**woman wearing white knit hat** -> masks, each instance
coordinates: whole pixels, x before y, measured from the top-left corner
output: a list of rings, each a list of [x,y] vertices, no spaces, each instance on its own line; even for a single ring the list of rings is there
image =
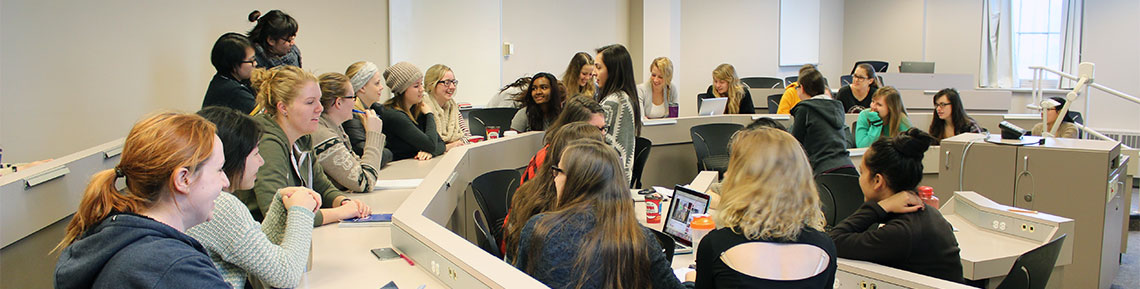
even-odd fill
[[[384,109],[381,113],[381,117],[384,123],[383,132],[388,138],[386,147],[392,151],[395,160],[414,158],[420,160],[426,160],[444,153],[445,149],[445,144],[438,134],[435,119],[430,111],[425,108],[423,101],[423,73],[415,66],[406,62],[400,62],[384,70],[383,77],[387,85],[392,91],[393,96],[384,103]]]

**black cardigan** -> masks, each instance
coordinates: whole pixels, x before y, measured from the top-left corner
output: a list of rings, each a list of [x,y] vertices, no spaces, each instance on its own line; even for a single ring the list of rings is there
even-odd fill
[[[960,258],[960,251],[951,226],[936,208],[928,206],[919,211],[903,214],[886,213],[875,201],[867,201],[856,212],[835,226],[829,233],[837,249],[839,257],[851,259],[868,261],[920,274],[960,283],[964,283],[963,270]],[[876,229],[876,223],[884,225]]]
[[[239,81],[231,77],[220,74],[215,74],[209,85],[202,104],[202,108],[213,106],[218,106],[229,107],[248,114],[254,110],[256,106],[255,92],[249,85],[248,81]]]

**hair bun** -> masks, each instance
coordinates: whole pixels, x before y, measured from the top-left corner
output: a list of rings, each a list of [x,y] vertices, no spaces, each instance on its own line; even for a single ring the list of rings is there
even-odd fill
[[[921,160],[933,141],[933,137],[921,130],[916,128],[912,128],[891,141],[892,147],[902,155],[909,158]]]
[[[253,10],[253,11],[249,13],[247,17],[248,21],[252,22],[256,22],[260,17],[262,15],[260,11],[256,10]]]

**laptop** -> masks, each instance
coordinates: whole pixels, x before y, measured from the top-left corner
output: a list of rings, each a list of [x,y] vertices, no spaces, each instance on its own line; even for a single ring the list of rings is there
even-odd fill
[[[699,98],[699,104],[698,102],[699,110],[698,115],[704,116],[713,115],[720,115],[724,113],[728,98],[724,97],[720,97],[718,98]]]
[[[690,237],[690,230],[689,225],[695,214],[706,214],[708,209],[710,199],[708,195],[691,189],[685,186],[678,185],[675,188],[673,196],[665,221],[663,232],[673,238],[676,244],[675,254],[692,253],[692,241]]]
[[[934,73],[935,62],[922,62],[902,61],[899,67],[899,73]]]

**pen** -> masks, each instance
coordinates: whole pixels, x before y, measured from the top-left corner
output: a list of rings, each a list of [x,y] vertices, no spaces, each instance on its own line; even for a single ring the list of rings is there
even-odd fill
[[[1013,212],[1019,213],[1036,214],[1038,213],[1038,211],[1032,210],[1028,210],[1013,208],[1009,208],[1008,211]]]
[[[426,288],[426,284],[423,284],[421,285],[416,289],[422,289]]]
[[[409,258],[405,255],[401,253],[401,254],[398,255],[405,260],[410,266],[414,266],[414,262]]]
[[[365,114],[365,112],[360,110],[354,109],[352,110],[354,113]]]

